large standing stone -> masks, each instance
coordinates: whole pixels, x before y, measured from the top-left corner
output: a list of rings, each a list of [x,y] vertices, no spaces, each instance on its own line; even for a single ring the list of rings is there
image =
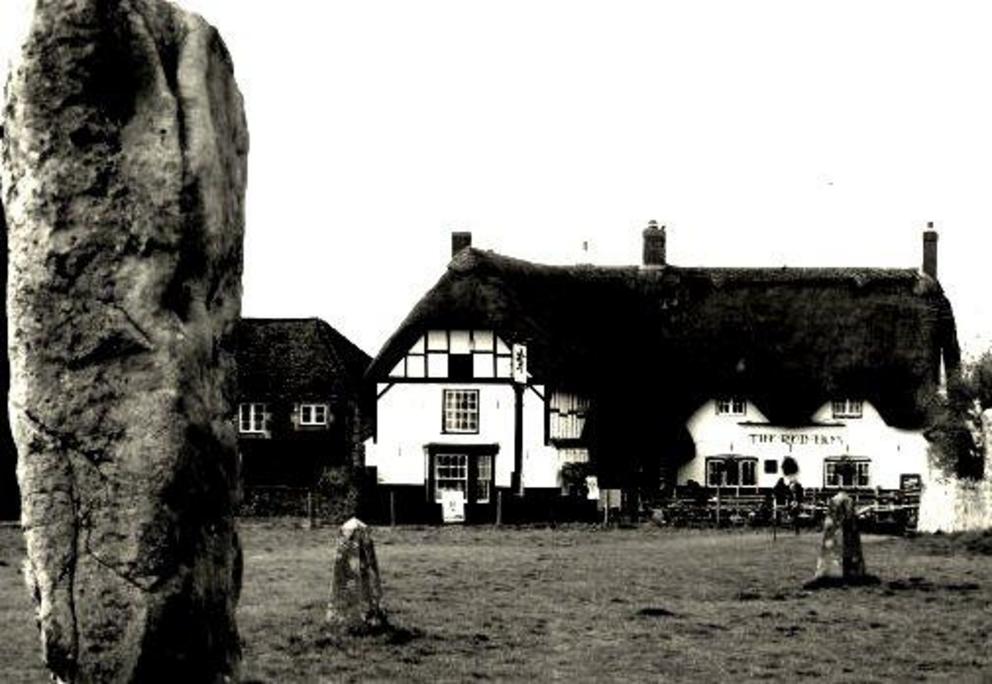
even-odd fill
[[[824,521],[822,542],[817,561],[816,572],[811,584],[855,584],[862,583],[868,579],[862,551],[853,499],[842,491],[830,499],[828,513]]]
[[[232,515],[237,495],[237,461],[229,398],[234,380],[229,336],[239,314],[247,131],[230,58],[217,32],[202,19],[159,0],[35,0],[22,49],[8,80],[2,181],[9,233],[10,399],[27,547],[26,577],[36,599],[45,660],[55,676],[64,681],[218,681],[237,676],[239,642],[234,617],[240,583],[241,557]]]
[[[386,626],[386,617],[381,605],[382,593],[380,577],[370,528],[356,518],[352,518],[340,527],[332,570],[332,582],[326,617],[327,622],[332,628],[355,632],[371,631]]]

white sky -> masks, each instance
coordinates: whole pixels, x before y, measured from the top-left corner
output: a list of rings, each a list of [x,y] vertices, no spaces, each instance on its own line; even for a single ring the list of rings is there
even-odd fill
[[[891,1],[771,2],[471,1],[182,0],[220,28],[233,56],[251,131],[243,310],[247,316],[321,316],[373,355],[448,263],[450,230],[472,230],[475,246],[545,262],[638,263],[641,230],[650,218],[669,225],[669,262],[681,265],[859,265],[913,267],[921,262],[921,229],[932,219],[941,231],[939,274],[955,308],[962,345],[972,354],[992,344],[989,292],[992,236],[992,6],[986,3]],[[20,0],[0,0],[0,41],[10,42],[8,14]]]

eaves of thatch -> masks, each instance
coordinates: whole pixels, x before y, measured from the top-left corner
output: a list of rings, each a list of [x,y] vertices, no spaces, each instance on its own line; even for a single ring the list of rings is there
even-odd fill
[[[959,353],[952,309],[937,280],[911,269],[827,268],[731,268],[547,266],[467,248],[454,257],[445,274],[417,304],[368,369],[369,380],[382,380],[420,334],[431,328],[494,328],[511,342],[526,342],[533,381],[590,393],[596,403],[632,423],[663,415],[678,424],[705,400],[726,393],[746,395],[776,424],[803,424],[822,403],[838,396],[857,396],[871,401],[891,426],[921,428],[939,376],[941,358],[949,374],[958,371]]]

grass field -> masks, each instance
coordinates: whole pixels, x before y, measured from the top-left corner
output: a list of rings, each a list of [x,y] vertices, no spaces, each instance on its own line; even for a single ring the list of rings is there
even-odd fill
[[[660,679],[701,681],[822,679],[828,681],[992,680],[992,558],[937,539],[865,538],[868,569],[883,578],[879,586],[806,592],[800,588],[814,568],[818,534],[782,535],[774,543],[766,532],[669,531],[650,527],[604,530],[587,527],[548,529],[434,528],[377,529],[375,533],[387,609],[400,630],[387,636],[338,638],[323,632],[321,625],[329,580],[334,529],[307,530],[287,523],[246,523],[242,529],[246,568],[239,620],[244,642],[243,679],[266,683],[373,680],[422,681],[502,680],[655,681]],[[1,529],[0,540],[0,681],[43,681],[30,606],[18,572],[22,550],[17,529]]]

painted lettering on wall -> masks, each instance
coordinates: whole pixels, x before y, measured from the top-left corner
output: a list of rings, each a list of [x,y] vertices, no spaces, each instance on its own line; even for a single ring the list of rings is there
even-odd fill
[[[814,434],[771,433],[749,433],[750,444],[786,444],[792,446],[835,446],[844,444],[843,435]]]

